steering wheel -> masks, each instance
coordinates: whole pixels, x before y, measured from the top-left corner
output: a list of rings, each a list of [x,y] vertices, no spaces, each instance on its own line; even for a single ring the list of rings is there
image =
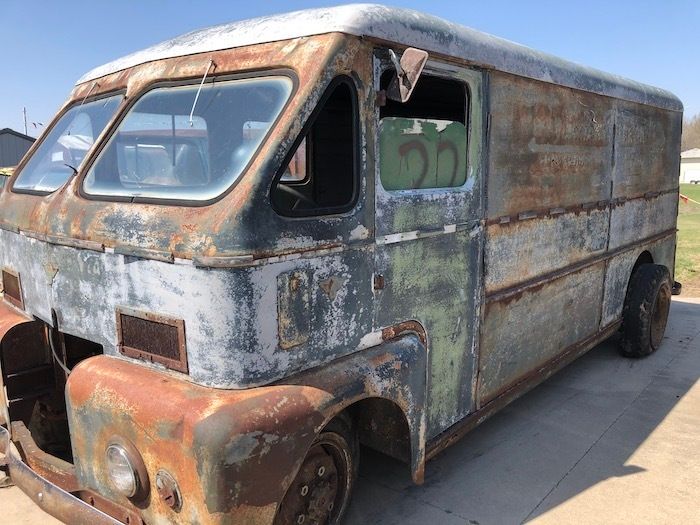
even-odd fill
[[[306,204],[310,205],[310,207],[315,207],[317,206],[316,202],[297,189],[291,186],[282,183],[278,183],[277,188],[291,196],[297,199],[291,209],[297,209],[298,205],[302,202]]]

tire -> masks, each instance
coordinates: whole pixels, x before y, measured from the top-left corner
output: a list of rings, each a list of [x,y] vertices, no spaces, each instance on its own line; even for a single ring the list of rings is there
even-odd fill
[[[641,264],[634,273],[630,280],[623,310],[623,316],[621,347],[621,353],[626,357],[637,358],[647,356],[658,349],[662,341],[667,322],[672,292],[672,284],[667,267],[655,264]]]
[[[335,525],[340,524],[347,510],[358,474],[359,460],[359,440],[351,418],[343,414],[332,420],[318,435],[310,447],[302,464],[279,506],[274,525]]]

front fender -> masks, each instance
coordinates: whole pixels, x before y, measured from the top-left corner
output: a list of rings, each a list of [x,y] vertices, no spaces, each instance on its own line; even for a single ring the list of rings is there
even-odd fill
[[[136,504],[147,523],[251,523],[271,523],[279,504],[318,432],[343,409],[361,399],[379,397],[393,401],[404,411],[411,434],[412,464],[415,481],[422,481],[425,443],[425,349],[417,336],[407,334],[401,338],[357,353],[274,385],[238,391],[220,390],[195,385],[166,373],[116,358],[100,356],[83,361],[70,374],[66,390],[69,420],[77,478],[80,485],[127,507],[134,505],[111,488],[105,469],[104,453],[107,445],[115,435],[130,441],[142,456],[153,487],[157,470],[164,469],[176,478],[182,493],[182,509],[176,513],[161,500],[153,488],[148,500]]]
[[[350,355],[322,367],[305,372],[282,383],[308,386],[330,394],[319,407],[325,418],[322,427],[343,409],[363,399],[372,398],[388,399],[398,405],[406,418],[410,434],[412,479],[419,485],[423,482],[424,475],[427,413],[425,409],[427,390],[427,351],[421,336],[410,332],[385,343]]]
[[[147,500],[137,505],[147,523],[189,523],[212,524],[237,523],[271,523],[278,503],[326,416],[317,407],[330,404],[330,394],[316,388],[296,385],[264,387],[239,391],[227,391],[198,386],[155,370],[114,358],[99,356],[80,363],[69,376],[66,392],[74,460],[79,484],[127,507],[133,507],[132,503],[112,489],[105,470],[104,450],[114,435],[130,441],[144,459],[152,490]],[[182,495],[182,509],[177,513],[170,509],[155,491],[155,475],[160,468],[168,471],[178,482]]]

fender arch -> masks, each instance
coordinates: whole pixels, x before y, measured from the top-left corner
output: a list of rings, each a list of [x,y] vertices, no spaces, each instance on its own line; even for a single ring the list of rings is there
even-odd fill
[[[331,395],[325,398],[324,405],[317,408],[324,416],[323,421],[315,430],[319,433],[328,422],[344,410],[352,412],[369,408],[379,413],[392,410],[393,405],[400,409],[408,430],[408,457],[413,481],[418,484],[423,483],[424,477],[427,419],[426,409],[427,393],[427,373],[428,355],[424,332],[411,325],[410,331],[392,330],[392,339],[376,346],[362,350],[323,366],[303,373],[277,384],[308,386],[327,392]],[[395,457],[402,453],[397,449],[392,449],[381,450]],[[379,446],[388,439],[376,439],[374,445]]]

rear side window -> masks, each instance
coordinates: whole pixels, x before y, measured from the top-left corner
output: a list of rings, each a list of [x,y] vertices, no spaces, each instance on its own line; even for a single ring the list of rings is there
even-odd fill
[[[341,77],[332,83],[298,140],[297,145],[278,178],[271,195],[274,207],[280,214],[294,216],[308,216],[341,213],[350,210],[356,201],[358,172],[357,159],[358,144],[357,135],[357,103],[354,85],[350,79]]]
[[[389,100],[380,111],[379,137],[380,175],[382,186],[388,191],[460,187],[465,183],[467,176],[467,165],[468,137],[466,116],[468,107],[466,86],[461,82],[423,75],[418,82],[411,98],[406,104]],[[382,77],[382,86],[388,85],[391,76],[390,71]]]
[[[136,198],[206,201],[216,198],[228,189],[242,174],[280,114],[292,91],[293,83],[288,76],[265,76],[238,80],[215,80],[204,85],[198,95],[199,85],[155,88],[141,97],[128,112],[85,177],[83,191],[88,195]]]

